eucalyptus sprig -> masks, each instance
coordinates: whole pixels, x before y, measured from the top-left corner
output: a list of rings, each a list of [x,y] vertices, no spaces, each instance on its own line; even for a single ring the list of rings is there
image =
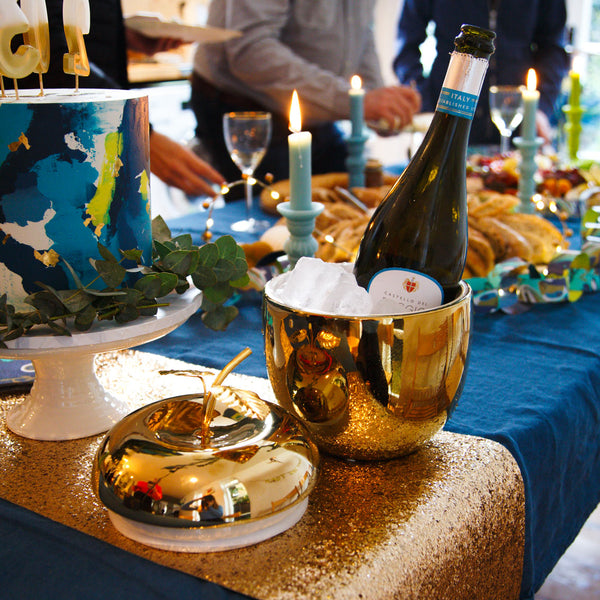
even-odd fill
[[[214,330],[224,330],[238,314],[238,309],[227,302],[237,290],[248,284],[248,267],[244,252],[231,236],[220,237],[216,241],[199,246],[193,245],[191,235],[185,234],[174,237],[161,216],[152,221],[152,265],[142,265],[142,253],[139,249],[120,251],[121,257],[117,258],[102,244],[98,244],[100,259],[89,259],[99,276],[85,286],[69,264],[62,259],[72,276],[77,288],[72,290],[58,290],[39,282],[40,290],[27,296],[25,302],[32,306],[32,311],[18,312],[7,302],[7,294],[0,296],[0,347],[6,347],[5,343],[27,334],[33,328],[44,325],[57,335],[71,335],[71,328],[80,331],[88,331],[95,321],[112,320],[120,324],[128,323],[140,317],[155,315],[159,307],[168,305],[168,293],[183,294],[190,286],[189,279],[203,294],[201,307],[203,324]],[[125,281],[129,272],[139,272],[140,276],[130,288]],[[107,286],[98,290],[90,287],[100,280]],[[127,269],[122,263],[128,259],[138,266]]]

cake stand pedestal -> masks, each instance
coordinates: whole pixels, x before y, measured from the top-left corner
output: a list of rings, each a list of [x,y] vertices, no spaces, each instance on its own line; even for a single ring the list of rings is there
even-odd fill
[[[129,348],[164,336],[185,322],[201,306],[201,292],[192,289],[181,295],[169,297],[169,306],[158,309],[157,316],[141,318],[126,325],[117,325],[113,322],[102,322],[94,325],[91,331],[83,332],[74,331],[71,336],[62,336],[35,334],[22,337],[7,343],[9,349],[0,349],[0,358],[27,359],[32,361],[35,369],[35,379],[31,392],[22,403],[8,413],[6,423],[10,430],[24,437],[39,440],[71,440],[96,435],[107,430],[129,412],[128,405],[105,389],[96,376],[94,364],[96,354]]]

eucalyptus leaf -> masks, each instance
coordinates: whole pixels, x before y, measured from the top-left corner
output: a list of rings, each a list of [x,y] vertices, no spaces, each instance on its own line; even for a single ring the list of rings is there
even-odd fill
[[[47,316],[56,316],[64,313],[65,308],[61,301],[51,293],[45,290],[28,295],[26,302]]]
[[[202,312],[210,312],[216,310],[223,303],[216,303],[212,301],[203,293],[201,307]]]
[[[224,258],[220,258],[217,262],[214,268],[215,275],[218,282],[225,282],[229,280],[234,273],[234,263],[230,260]]]
[[[186,250],[190,250],[194,248],[192,237],[190,234],[182,234],[172,239],[172,241],[179,249]]]
[[[177,274],[185,276],[193,272],[197,267],[199,259],[198,253],[186,250],[177,250],[177,251],[169,253],[162,261],[165,268]]]
[[[215,273],[213,269],[207,266],[201,265],[192,273],[191,277],[194,284],[198,289],[203,290],[217,284],[217,278]]]
[[[154,240],[153,248],[159,260],[163,260],[169,253],[173,251],[173,248],[163,243]]]
[[[120,305],[123,304],[135,306],[139,303],[145,300],[145,296],[140,290],[133,288],[127,288],[123,290],[125,292],[124,296],[120,297],[117,301]]]
[[[178,294],[182,294],[190,288],[190,284],[185,280],[180,280],[177,285],[175,289],[176,293]]]
[[[103,290],[98,290],[91,288],[87,288],[86,293],[91,296],[98,298],[107,298],[111,299],[115,297],[123,296],[126,293],[120,289],[111,288],[107,288]]]
[[[162,273],[156,273],[144,276],[135,283],[134,287],[142,292],[146,298],[151,298],[164,297],[175,289],[179,282],[179,278],[176,274],[164,272]]]
[[[153,275],[148,275],[140,279],[135,283],[134,287],[138,290],[147,298],[155,298],[159,296],[159,293],[162,287],[162,283],[159,274],[151,274]],[[176,282],[178,277],[175,277]]]
[[[236,306],[219,306],[216,310],[204,313],[201,318],[203,323],[212,330],[219,331],[225,330],[230,323],[238,316],[239,312]]]
[[[155,305],[141,307],[139,306],[137,307],[140,315],[143,316],[152,316],[156,315],[158,311],[158,307],[154,304]]]
[[[116,257],[111,253],[109,249],[99,242],[98,241],[97,247],[101,258],[108,262],[117,263],[118,263],[118,261]]]
[[[45,323],[48,321],[48,317],[43,315],[38,311],[29,311],[22,320],[22,326],[28,329],[36,325],[40,325]]]
[[[127,305],[115,315],[115,320],[119,323],[127,323],[137,319],[139,316],[139,311],[135,306],[131,305]]]
[[[152,236],[153,240],[160,242],[168,240],[172,237],[171,232],[163,217],[159,215],[152,219]]]
[[[71,333],[69,329],[55,321],[49,321],[47,324],[53,331],[59,335],[69,336],[70,338],[71,334]]]
[[[236,280],[241,278],[247,275],[248,269],[248,264],[245,257],[236,257],[233,261],[233,270],[231,275],[231,279]]]
[[[65,259],[61,259],[69,271],[76,285],[76,287],[80,289],[85,287],[77,274],[70,264]]]
[[[218,246],[214,243],[207,243],[199,248],[199,265],[206,267],[212,268],[217,262],[220,256],[220,252]]]
[[[62,290],[57,292],[58,295],[62,302],[69,312],[73,312],[74,313],[80,311],[88,306],[92,303],[93,298],[88,295],[84,290],[81,289],[77,290]]]
[[[237,250],[238,246],[233,237],[229,235],[227,235],[219,238],[215,241],[215,245],[218,247],[221,258],[232,260],[237,256]]]
[[[116,288],[122,283],[126,275],[126,269],[122,266],[120,264],[102,260],[95,260],[93,263],[94,268],[96,269],[102,279],[108,287]]]
[[[204,290],[203,291],[204,297],[216,304],[221,304],[231,296],[234,291],[228,283],[219,283]]]
[[[90,329],[94,322],[96,318],[96,309],[92,305],[88,305],[86,308],[81,311],[75,316],[74,323],[75,328],[80,331],[86,331]]]
[[[229,283],[233,288],[240,289],[244,288],[249,285],[250,281],[250,279],[248,273],[246,272],[243,276],[238,279],[232,280]]]
[[[129,260],[137,264],[141,262],[143,256],[143,252],[138,249],[129,249],[131,250],[121,251],[122,256],[127,260]]]

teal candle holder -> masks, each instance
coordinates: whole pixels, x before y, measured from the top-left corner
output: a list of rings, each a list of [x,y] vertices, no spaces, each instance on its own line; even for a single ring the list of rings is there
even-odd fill
[[[310,203],[310,208],[299,210],[292,208],[290,202],[283,202],[276,207],[278,211],[286,220],[287,227],[290,233],[290,236],[284,245],[284,249],[289,259],[292,269],[302,256],[313,257],[318,248],[318,242],[313,236],[315,226],[316,218],[324,209],[324,204],[313,202]]]
[[[518,137],[513,140],[515,145],[520,150],[521,158],[518,191],[518,196],[521,201],[520,213],[534,213],[535,209],[532,198],[536,192],[536,186],[534,177],[537,170],[535,161],[535,157],[539,148],[543,143],[543,138],[537,137],[533,139],[526,139],[522,137]]]
[[[562,107],[562,109],[566,116],[566,122],[564,126],[565,134],[567,155],[570,161],[576,161],[578,157],[579,144],[581,130],[582,132],[581,120],[584,110],[579,106],[566,105]]]
[[[349,189],[356,187],[365,187],[365,173],[366,159],[364,153],[364,147],[368,137],[365,133],[358,135],[353,135],[347,140],[348,154],[346,161],[346,166],[349,178]]]

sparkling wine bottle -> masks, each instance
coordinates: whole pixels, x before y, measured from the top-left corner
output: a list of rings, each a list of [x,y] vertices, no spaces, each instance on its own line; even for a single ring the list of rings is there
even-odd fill
[[[466,260],[468,227],[466,197],[466,152],[471,123],[489,60],[494,50],[495,32],[469,25],[462,25],[460,34],[455,38],[455,45],[431,125],[415,155],[373,215],[362,238],[354,269],[358,283],[367,289],[374,299],[375,312],[389,314],[412,312],[436,306],[455,298]]]

